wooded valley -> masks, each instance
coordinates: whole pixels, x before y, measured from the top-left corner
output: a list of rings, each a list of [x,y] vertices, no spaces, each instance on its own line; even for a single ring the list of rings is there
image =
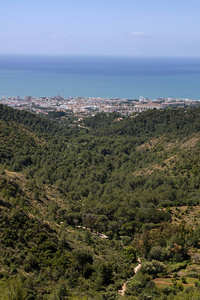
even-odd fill
[[[200,150],[200,108],[184,109],[149,110],[143,113],[121,118],[118,114],[100,114],[83,120],[80,126],[76,119],[64,113],[50,113],[46,116],[40,116],[0,105],[0,229],[0,299],[18,300],[97,299],[136,299],[141,300],[196,299],[200,299]],[[141,262],[141,269],[135,274],[134,269],[138,264],[138,257]],[[118,292],[126,282],[124,294]]]

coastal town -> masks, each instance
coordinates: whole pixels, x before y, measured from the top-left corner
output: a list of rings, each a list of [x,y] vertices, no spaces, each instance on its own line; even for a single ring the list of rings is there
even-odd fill
[[[5,97],[5,96],[0,99],[0,103],[20,110],[27,110],[39,114],[47,114],[51,111],[60,111],[64,112],[78,116],[89,116],[94,115],[99,112],[104,112],[109,113],[116,112],[126,116],[131,114],[145,111],[149,109],[165,109],[170,107],[173,108],[181,108],[194,107],[200,106],[200,100],[196,100],[175,98],[161,98],[153,99],[141,97],[138,99],[107,98],[97,98],[93,97],[89,98],[85,97],[71,97],[65,98],[59,95],[54,97],[39,97],[27,96],[23,98],[19,97]]]

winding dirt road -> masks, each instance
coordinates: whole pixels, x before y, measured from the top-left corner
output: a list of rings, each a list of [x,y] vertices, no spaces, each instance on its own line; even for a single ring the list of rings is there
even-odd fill
[[[118,290],[118,293],[122,296],[124,296],[125,295],[126,285],[128,281],[128,279],[123,285],[121,290]],[[141,266],[141,261],[139,257],[137,260],[139,263],[134,269],[134,272],[135,274],[140,270]]]

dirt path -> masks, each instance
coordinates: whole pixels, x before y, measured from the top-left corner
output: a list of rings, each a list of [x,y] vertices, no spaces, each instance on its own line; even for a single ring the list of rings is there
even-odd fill
[[[88,230],[91,234],[99,237],[100,238],[105,239],[109,239],[107,238],[109,237],[104,234],[100,233],[96,232],[98,233],[93,232],[88,228],[87,228],[84,226],[83,226],[78,225],[74,227],[79,228],[80,228],[84,230]]]
[[[135,274],[140,270],[141,266],[140,262],[136,267],[135,269],[134,267],[134,272]]]
[[[118,293],[122,296],[126,295],[125,294],[126,286],[127,282],[126,281],[123,285],[121,290],[118,290]]]
[[[128,281],[128,279],[123,285],[121,290],[118,290],[118,293],[122,296],[124,296],[125,295],[126,285]],[[139,257],[137,260],[139,263],[134,269],[134,272],[135,274],[140,270],[141,266],[141,261]]]

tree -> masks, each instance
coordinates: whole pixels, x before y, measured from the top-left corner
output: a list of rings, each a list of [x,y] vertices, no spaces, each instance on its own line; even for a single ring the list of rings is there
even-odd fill
[[[152,275],[154,275],[158,273],[162,273],[165,267],[164,263],[161,262],[156,260],[152,260],[151,262],[147,262],[143,264],[142,263],[141,271],[142,273],[146,273]]]
[[[91,264],[93,263],[93,259],[91,254],[84,251],[84,250],[80,250],[76,252],[74,252],[74,258],[76,262],[77,262],[81,269],[81,274],[83,278],[83,276],[84,267],[87,263]]]
[[[113,275],[113,272],[111,264],[107,263],[102,263],[98,268],[99,275],[101,280],[101,284],[104,285],[109,285],[107,284],[111,283]]]
[[[136,251],[132,246],[128,246],[124,248],[123,252],[127,259],[132,263],[134,263],[136,260]]]

